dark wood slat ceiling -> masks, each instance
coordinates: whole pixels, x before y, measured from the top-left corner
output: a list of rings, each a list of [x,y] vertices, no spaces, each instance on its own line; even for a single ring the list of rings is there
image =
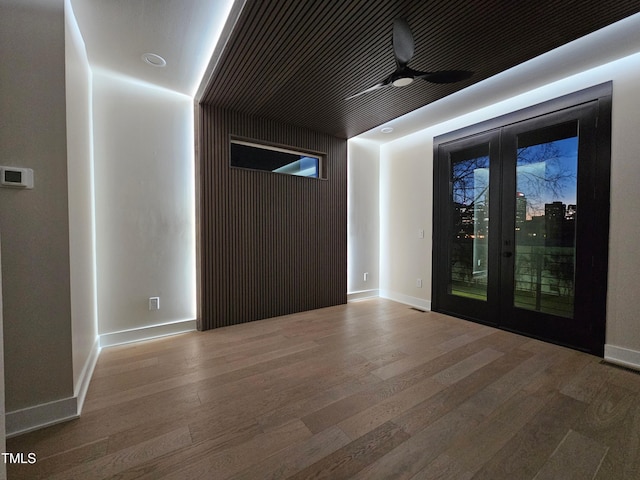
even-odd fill
[[[416,109],[640,11],[640,0],[617,0],[613,2],[598,0],[442,0],[420,1],[358,0],[350,1],[248,0],[202,98],[203,103],[277,121],[304,127],[343,138],[349,138]],[[410,66],[416,70],[431,71],[454,69],[472,70],[476,73],[471,79],[451,85],[439,85],[418,81],[406,87],[378,90],[347,101],[344,99],[375,84],[394,71],[395,65],[391,43],[392,21],[398,17],[406,18],[412,29],[416,47]]]

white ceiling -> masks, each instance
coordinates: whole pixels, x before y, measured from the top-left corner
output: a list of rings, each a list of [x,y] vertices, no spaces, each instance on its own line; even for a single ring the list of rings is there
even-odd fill
[[[84,40],[90,65],[95,70],[103,70],[185,94],[193,96],[211,57],[216,42],[223,28],[234,1],[230,0],[70,0],[81,33]],[[154,53],[164,58],[168,64],[164,68],[153,67],[144,62],[140,57],[146,53]]]
[[[227,19],[232,24],[246,0],[68,0],[71,4],[87,49],[87,53],[92,69],[103,70],[192,96],[195,94]],[[379,128],[364,133],[359,138],[388,142],[475,108],[480,108],[511,95],[515,95],[581,71],[640,51],[640,13],[498,75],[390,122],[395,129],[392,135],[381,134]],[[151,67],[140,58],[145,53],[156,53],[168,61],[165,68]],[[46,4],[50,0],[30,0]]]

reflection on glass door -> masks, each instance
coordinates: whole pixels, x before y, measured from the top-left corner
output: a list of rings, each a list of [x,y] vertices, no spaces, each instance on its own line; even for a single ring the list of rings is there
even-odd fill
[[[577,200],[578,121],[517,135],[515,222],[514,306],[521,308],[563,317],[572,318],[574,313]]]
[[[489,145],[482,145],[478,147],[457,152],[451,153],[451,179],[450,215],[452,214],[449,263],[449,294],[487,301],[487,269],[489,230]]]

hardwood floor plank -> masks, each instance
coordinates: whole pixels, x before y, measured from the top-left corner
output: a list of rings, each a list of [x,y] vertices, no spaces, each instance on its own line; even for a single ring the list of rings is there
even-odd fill
[[[593,398],[597,394],[609,377],[611,372],[609,368],[598,363],[589,363],[567,383],[562,388],[560,392],[583,402],[590,402]]]
[[[391,479],[398,480],[409,479],[425,467],[441,454],[449,443],[464,435],[469,430],[477,426],[482,418],[477,412],[455,409],[442,416],[421,431],[414,434],[400,445],[359,472],[353,478],[359,480],[369,479],[382,480]]]
[[[368,408],[361,410],[356,414],[337,424],[351,439],[357,439],[379,426],[393,419],[410,408],[434,395],[443,389],[444,385],[436,381],[431,377],[379,402]]]
[[[306,358],[310,351],[318,347],[313,343],[296,345],[247,360],[241,360],[229,363],[223,358],[218,360],[219,364],[205,368],[191,367],[177,369],[170,375],[162,379],[150,378],[145,376],[145,382],[134,387],[123,390],[121,384],[115,391],[102,395],[91,389],[92,399],[87,401],[84,411],[88,412],[97,410],[141,397],[158,393],[176,388],[192,385],[206,389],[207,385],[213,386],[232,382],[263,373],[281,366],[287,366],[302,359]]]
[[[585,404],[565,395],[555,392],[547,404],[534,416],[495,454],[471,477],[475,480],[495,480],[499,479],[530,480],[542,467],[565,436],[570,428],[582,414],[586,408]]]
[[[428,348],[423,344],[415,343],[415,338],[411,338],[408,344],[403,344],[403,350],[414,354],[373,371],[372,373],[383,379],[388,379],[393,377],[410,371],[422,365],[447,353],[458,350],[488,335],[493,333],[486,330],[480,330],[481,335],[470,334],[454,335],[451,331],[441,332],[436,335],[431,336],[429,340],[434,347]],[[421,353],[416,355],[416,350]]]
[[[196,335],[190,332],[156,339],[153,343],[149,342],[141,342],[131,343],[109,347],[102,350],[100,357],[96,365],[99,369],[117,365],[122,365],[154,357],[169,358],[176,356],[182,357],[186,351],[197,347],[200,343],[200,338]]]
[[[79,419],[52,427],[48,432],[55,432],[55,435],[48,435],[37,432],[26,440],[30,445],[19,447],[24,451],[35,451],[39,457],[46,457],[54,455],[60,452],[79,447],[87,443],[91,443],[120,431],[129,429],[152,422],[160,422],[169,416],[191,411],[198,408],[200,404],[195,392],[176,390],[155,396],[138,399],[122,405],[84,414]]]
[[[447,479],[470,478],[492,457],[519,432],[528,421],[545,407],[548,402],[548,398],[531,395],[525,392],[521,391],[505,400],[492,414],[485,418],[477,427],[449,445],[447,449],[432,462],[414,476],[412,480],[431,478]]]
[[[609,369],[609,374],[608,381],[613,384],[619,385],[634,391],[635,393],[640,394],[640,383],[637,378],[640,377],[640,371],[637,371],[602,361],[598,362]]]
[[[488,364],[489,364],[504,354],[490,348],[487,348],[442,371],[435,375],[434,379],[444,385],[452,385]]]
[[[312,432],[316,433],[336,424],[377,403],[443,370],[456,364],[476,352],[476,348],[483,348],[473,343],[421,363],[411,369],[372,386],[367,390],[341,400],[302,418],[302,419]]]
[[[378,348],[361,351],[356,352],[374,365],[381,367],[407,357],[410,355],[397,348],[394,348],[387,351],[382,350]]]
[[[233,418],[240,419],[249,417],[254,418],[282,408],[292,403],[312,397],[333,386],[360,376],[364,372],[371,369],[368,362],[357,361],[346,366],[340,362],[327,369],[323,375],[312,375],[313,371],[304,370],[285,382],[278,381],[274,384],[260,385],[256,388],[245,390],[244,395],[227,402],[226,398],[215,403],[210,415],[213,422],[218,418]],[[190,424],[195,441],[206,438],[207,432],[216,431],[209,419],[205,418],[196,423]],[[300,373],[305,376],[299,377]]]
[[[488,386],[499,381],[530,358],[531,354],[527,352],[515,352],[511,355],[500,357],[493,362],[445,389],[432,397],[421,402],[398,417],[394,421],[410,434],[419,432],[438,419],[471,399],[475,403],[477,408],[486,415],[492,411],[494,407],[481,407],[486,402],[481,400],[481,396],[475,396]],[[488,401],[493,403],[492,396]]]
[[[610,436],[617,436],[617,430],[624,422],[630,409],[634,406],[637,400],[637,396],[630,390],[624,387],[605,382],[599,390],[595,394],[588,406],[578,428],[583,433],[590,436],[606,439]]]
[[[11,480],[44,480],[53,475],[61,473],[105,456],[108,452],[108,439],[104,438],[97,441],[85,444],[77,448],[48,457],[44,457],[38,456],[36,464],[30,465],[25,465],[17,464],[9,467]]]
[[[640,443],[640,435],[638,431],[640,396],[630,389],[609,382],[605,382],[595,396],[574,428],[578,432],[586,436],[611,447],[602,465],[602,471],[611,478],[622,478],[639,469],[638,447]],[[625,441],[620,443],[621,431],[624,435]],[[628,450],[635,445],[635,451]],[[635,423],[636,430],[631,429]]]
[[[316,346],[315,342],[293,340],[284,336],[281,331],[271,333],[252,338],[250,341],[244,340],[239,340],[212,345],[204,344],[202,349],[197,356],[189,356],[185,358],[185,363],[189,366],[207,367],[209,363],[215,364],[217,359],[223,358],[226,363],[230,363],[249,358],[253,356],[258,356],[278,350],[283,347],[291,347],[306,343],[312,343]]]
[[[455,458],[449,457],[445,452],[437,457],[434,461],[414,475],[410,480],[470,480],[474,474],[464,470],[465,467]]]
[[[133,446],[82,464],[69,469],[47,477],[50,480],[82,480],[86,479],[99,480],[113,477],[117,475],[124,480],[126,476],[121,473],[130,467],[147,462],[164,454],[181,448],[191,444],[191,438],[188,429],[183,427],[173,432],[154,438]]]
[[[207,435],[194,434],[194,429],[188,424],[192,438],[195,443],[206,439],[210,441],[211,448],[224,446],[239,439],[247,439],[263,432],[261,427],[250,414],[247,418],[222,416],[217,417],[207,425]],[[145,439],[155,436],[185,425],[187,421],[195,419],[192,415],[181,415],[174,418],[172,417],[162,422],[154,421],[115,433],[109,437],[109,453],[139,443]],[[198,421],[193,424],[199,425]]]
[[[297,418],[301,418],[305,417],[347,397],[361,393],[366,390],[371,388],[372,385],[380,382],[380,379],[371,375],[364,375],[366,376],[354,377],[311,396],[294,402],[290,402],[283,406],[268,412],[257,417],[259,423],[265,431]]]
[[[553,392],[559,391],[571,381],[588,363],[593,362],[593,357],[582,353],[566,349],[559,349],[553,352],[549,352],[545,354],[552,357],[553,361],[542,373],[535,376],[523,389],[529,392],[538,392],[542,391]]]
[[[299,472],[289,477],[289,480],[300,480],[321,479],[338,480],[354,478],[355,474],[406,440],[409,436],[393,423],[387,422],[365,435],[334,452]]]
[[[483,326],[470,331],[466,329],[462,330],[462,333],[456,335],[442,342],[435,343],[434,348],[436,348],[443,353],[450,351],[468,344],[479,339],[495,333],[495,330],[488,327]],[[464,325],[458,325],[460,326],[464,327]]]
[[[255,427],[255,425],[250,425],[243,429],[239,427],[226,432],[220,432],[220,435],[214,437],[201,442],[192,442],[191,446],[173,451],[154,460],[132,467],[125,472],[128,478],[152,480],[161,478],[165,475],[169,475],[185,467],[206,458],[241,447],[247,443],[261,437],[263,432]]]
[[[233,477],[234,480],[277,480],[289,478],[313,464],[322,460],[351,442],[347,435],[338,427],[330,427],[330,428],[311,437],[307,441],[292,445],[260,462],[254,464]]]
[[[570,430],[546,463],[536,475],[533,480],[553,480],[557,479],[570,480],[577,480],[592,479],[597,473],[600,467],[602,460],[607,452],[608,448],[593,440],[572,430]]]
[[[153,357],[134,361],[128,363],[115,365],[110,367],[105,367],[98,370],[94,375],[91,380],[133,371],[150,367],[155,367],[159,365],[159,359],[158,355]]]
[[[521,363],[492,383],[484,390],[474,397],[473,401],[482,405],[482,410],[487,414],[495,410],[504,397],[526,388],[530,383],[535,381],[543,375],[545,371],[552,363],[556,359],[552,356],[546,355],[534,355]]]
[[[213,454],[206,455],[194,461],[181,461],[182,468],[160,476],[154,476],[149,478],[158,479],[174,480],[197,479],[209,480],[213,477],[220,480],[226,479],[246,468],[248,458],[253,462],[259,462],[285,448],[291,445],[309,439],[312,435],[301,421],[294,421],[276,430],[258,435],[244,443]]]
[[[631,480],[640,478],[640,439],[640,396],[636,396],[632,407],[629,411],[622,424],[618,428],[618,434],[609,436],[608,440],[609,450],[603,461],[595,480],[605,480],[617,478],[623,480]]]
[[[8,452],[36,452],[37,464],[8,464],[9,479],[206,479],[259,479],[302,478],[506,480],[590,476],[598,480],[637,480],[640,476],[640,375],[604,363],[590,355],[436,313],[419,311],[385,299],[373,299],[203,332],[193,332],[136,344],[105,348],[100,354],[81,418],[7,440]]]

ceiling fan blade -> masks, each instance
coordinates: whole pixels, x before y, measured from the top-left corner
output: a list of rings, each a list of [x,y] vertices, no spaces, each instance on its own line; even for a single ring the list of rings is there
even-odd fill
[[[414,78],[420,78],[428,82],[440,84],[453,83],[468,79],[472,76],[474,72],[463,70],[450,70],[431,72],[420,72],[413,70],[411,72],[414,76]]]
[[[391,84],[388,80],[388,79],[356,94],[345,98],[345,100],[349,100],[370,92],[389,86]]]
[[[399,18],[394,20],[392,42],[396,61],[399,66],[403,66],[409,63],[414,54],[414,41],[412,33],[408,24],[404,19]]]
[[[411,69],[408,65],[414,54],[414,41],[412,33],[408,24],[404,19],[398,18],[394,20],[393,29],[392,44],[397,67],[394,72],[381,82],[360,92],[345,98],[345,100],[349,100],[379,89],[391,86],[402,87],[410,84],[414,79],[419,78],[432,83],[444,84],[458,82],[470,78],[474,72],[463,70],[450,70],[431,72],[422,72]]]

